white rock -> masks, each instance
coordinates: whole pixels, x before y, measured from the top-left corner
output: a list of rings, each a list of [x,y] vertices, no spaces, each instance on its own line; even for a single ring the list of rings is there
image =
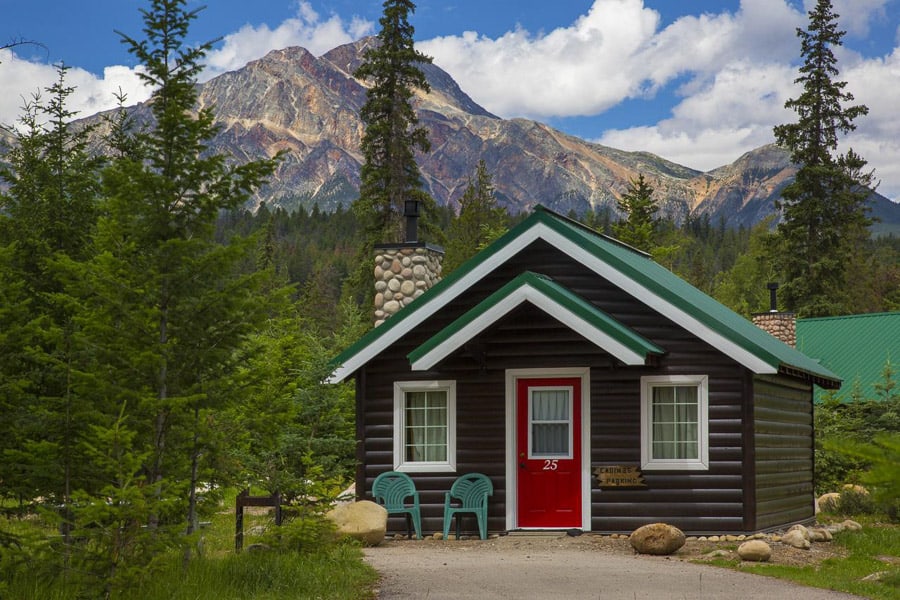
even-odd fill
[[[740,558],[747,561],[763,562],[767,561],[771,558],[772,550],[769,544],[761,540],[751,540],[743,543],[738,547],[737,552]]]

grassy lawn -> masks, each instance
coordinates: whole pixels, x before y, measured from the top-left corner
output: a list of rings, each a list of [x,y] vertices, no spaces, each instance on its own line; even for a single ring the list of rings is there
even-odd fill
[[[717,561],[713,563],[751,573],[794,581],[808,586],[840,591],[878,600],[897,600],[900,596],[900,525],[868,524],[861,531],[836,533],[833,542],[846,548],[850,554],[845,558],[829,558],[816,566],[796,567],[766,563],[750,564],[737,561]],[[877,580],[862,581],[875,573],[881,574]]]
[[[230,511],[226,505],[202,530],[202,555],[194,555],[185,568],[182,551],[175,550],[163,557],[151,577],[146,577],[123,597],[140,600],[282,600],[315,599],[354,600],[374,597],[373,590],[378,574],[363,561],[361,547],[351,542],[316,543],[301,551],[246,549],[253,544],[266,541],[259,533],[264,528],[270,531],[274,529],[271,517],[263,512],[245,515],[244,552],[234,552],[234,513],[232,496]],[[70,600],[99,596],[83,589],[74,589],[59,576],[48,576],[46,570],[36,567],[19,570],[15,578],[0,581],[0,598]],[[0,530],[19,534],[34,535],[48,530],[39,530],[37,521],[2,520]],[[4,554],[0,553],[1,568]]]

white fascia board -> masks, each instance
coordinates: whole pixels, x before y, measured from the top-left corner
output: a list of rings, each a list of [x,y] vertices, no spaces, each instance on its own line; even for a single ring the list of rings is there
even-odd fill
[[[604,262],[598,260],[591,254],[567,238],[548,228],[544,228],[547,232],[543,239],[558,249],[666,317],[757,374],[776,374],[778,369],[715,331],[701,321],[670,303]]]
[[[777,368],[722,336],[697,319],[673,305],[597,258],[567,238],[542,223],[536,224],[486,259],[437,296],[430,298],[426,295],[427,303],[404,319],[403,326],[393,328],[336,369],[328,381],[337,384],[366,364],[383,350],[395,342],[407,332],[420,324],[520,251],[538,239],[542,239],[692,333],[721,351],[756,374],[777,374]]]
[[[619,342],[569,310],[529,285],[523,285],[507,296],[418,360],[411,364],[412,371],[428,370],[488,327],[495,323],[524,302],[529,302],[628,365],[643,365],[645,361],[643,356],[624,346]]]

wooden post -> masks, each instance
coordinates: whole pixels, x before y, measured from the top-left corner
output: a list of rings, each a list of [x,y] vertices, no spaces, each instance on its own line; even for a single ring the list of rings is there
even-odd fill
[[[235,551],[239,553],[242,549],[243,543],[243,513],[244,501],[249,495],[249,488],[239,493],[236,498],[235,531]]]

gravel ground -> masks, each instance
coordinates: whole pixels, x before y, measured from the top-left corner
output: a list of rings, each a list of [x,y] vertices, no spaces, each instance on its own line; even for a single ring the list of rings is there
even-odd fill
[[[467,598],[492,599],[567,599],[640,600],[672,599],[693,600],[723,599],[736,600],[775,600],[785,598],[792,600],[834,600],[858,598],[852,595],[801,586],[784,581],[689,562],[702,559],[713,549],[733,553],[738,543],[723,543],[690,541],[673,556],[659,557],[634,554],[628,540],[588,534],[572,537],[563,534],[527,535],[514,534],[485,540],[442,541],[430,539],[420,541],[388,540],[377,547],[365,549],[366,560],[382,574],[377,598],[382,599],[444,599]],[[821,543],[806,551],[773,543],[773,562],[779,564],[811,564],[839,553],[831,543]]]

